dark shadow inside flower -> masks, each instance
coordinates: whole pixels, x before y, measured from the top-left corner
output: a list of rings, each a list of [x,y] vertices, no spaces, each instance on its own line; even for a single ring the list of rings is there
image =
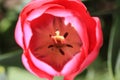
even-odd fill
[[[82,43],[80,38],[77,32],[74,28],[75,27],[70,24],[70,23],[66,25],[64,23],[64,18],[57,17],[47,14],[45,14],[36,19],[32,21],[31,22],[31,26],[33,34],[32,38],[31,39],[30,44],[29,46],[32,53],[36,58],[43,61],[53,67],[55,70],[60,71],[61,71],[65,64],[71,59],[78,53],[79,55],[80,51],[81,47],[82,47]]]

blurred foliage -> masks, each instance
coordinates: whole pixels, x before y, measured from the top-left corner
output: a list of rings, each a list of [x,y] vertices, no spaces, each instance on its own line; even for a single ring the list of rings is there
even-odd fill
[[[92,16],[97,16],[101,19],[103,32],[104,39],[104,43],[102,48],[101,49],[100,54],[96,61],[95,61],[83,72],[77,76],[75,80],[120,80],[120,38],[119,33],[120,35],[120,0],[82,0],[85,5],[87,6],[88,10]],[[31,0],[0,0],[0,80],[41,80],[36,77],[30,74],[29,72],[25,71],[22,65],[21,61],[21,57],[22,51],[20,47],[15,43],[14,36],[14,31],[15,27],[18,17],[19,13],[25,4]],[[63,77],[55,77],[54,80],[62,80]],[[45,79],[40,79],[43,80]]]
[[[8,75],[8,80],[46,80],[44,79],[40,79],[26,71],[20,68],[14,67],[10,67],[6,70],[9,70],[7,71]],[[19,72],[19,73],[18,74],[18,72]]]

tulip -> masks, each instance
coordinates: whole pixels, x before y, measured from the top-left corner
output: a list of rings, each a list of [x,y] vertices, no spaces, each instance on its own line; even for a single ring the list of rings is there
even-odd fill
[[[98,17],[91,17],[85,6],[81,1],[77,0],[32,0],[31,2],[27,4],[21,12],[19,16],[15,31],[15,39],[16,41],[20,46],[23,50],[22,58],[22,62],[26,69],[35,75],[41,78],[45,78],[49,80],[52,80],[54,76],[64,76],[64,80],[74,80],[75,76],[82,72],[89,65],[95,60],[98,55],[100,48],[101,48],[103,39],[100,21]]]

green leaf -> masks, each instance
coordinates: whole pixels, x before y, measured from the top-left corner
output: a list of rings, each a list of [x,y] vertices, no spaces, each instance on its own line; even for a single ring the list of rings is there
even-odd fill
[[[109,80],[111,79],[107,76],[109,76],[107,70],[103,70],[99,71],[100,70],[95,70],[94,68],[90,68],[89,67],[88,72],[85,79],[83,80]]]
[[[42,79],[41,77],[41,79],[31,74],[23,69],[15,67],[9,67],[8,70],[8,74],[7,72],[8,76],[8,80],[45,80],[47,79]]]
[[[108,72],[107,66],[106,62],[102,61],[100,57],[99,57],[89,66],[83,76],[83,73],[77,76],[75,80],[110,80],[110,78]]]
[[[0,55],[0,65],[2,65],[6,67],[13,66],[15,66],[22,67],[21,58],[21,56],[22,50],[18,50],[14,51]]]
[[[84,80],[90,79],[88,80],[93,80],[95,76],[95,70],[93,68],[89,68],[88,71],[87,76],[86,74],[86,79]]]
[[[114,77],[112,67],[113,67],[112,64],[112,57],[113,45],[114,41],[115,31],[116,27],[114,25],[111,31],[109,44],[108,49],[108,58],[107,62],[108,66],[108,70],[110,78],[110,80],[115,80]]]
[[[84,80],[110,80],[110,76],[109,78],[108,75],[109,77],[107,67],[106,65],[106,62],[104,62],[101,60],[102,59],[98,57],[87,69],[87,73],[85,79],[81,79]]]
[[[3,66],[0,66],[0,80],[6,80],[6,76],[5,69]]]
[[[0,33],[4,33],[5,32],[10,28],[11,22],[11,21],[6,18],[4,18],[0,23]]]
[[[55,76],[53,80],[63,80],[64,77],[62,76]]]
[[[120,80],[120,49],[119,51],[116,64],[115,71],[115,78],[116,80]]]
[[[120,28],[120,14],[119,16],[120,13],[118,12],[117,12],[112,16],[114,17],[113,20],[114,21],[113,24],[111,31],[109,43],[108,52],[108,66],[109,76],[112,78],[109,80],[115,80],[113,72],[115,70],[112,70],[116,67],[113,65],[115,65],[117,54],[118,56],[118,52],[120,48],[120,39],[119,34],[120,36],[120,30],[119,32]]]

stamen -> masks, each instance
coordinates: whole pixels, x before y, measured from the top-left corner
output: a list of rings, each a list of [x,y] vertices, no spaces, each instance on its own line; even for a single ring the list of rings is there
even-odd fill
[[[67,47],[69,47],[73,48],[73,46],[69,44],[66,44]]]
[[[64,35],[64,39],[65,38],[68,36],[68,32],[67,31]]]
[[[49,45],[48,48],[54,47],[54,45]]]
[[[63,56],[65,54],[63,50],[61,49],[59,49],[60,52]]]
[[[53,35],[49,34],[50,37]]]
[[[64,51],[60,48],[64,47],[68,47],[73,48],[73,46],[69,44],[66,44],[65,38],[68,36],[68,32],[64,32],[66,33],[62,36],[61,34],[60,36],[60,32],[57,28],[55,34],[56,35],[50,35],[52,34],[48,35],[53,39],[54,43],[54,44],[48,46],[48,48],[55,47],[53,48],[57,48],[62,55],[65,55]]]

